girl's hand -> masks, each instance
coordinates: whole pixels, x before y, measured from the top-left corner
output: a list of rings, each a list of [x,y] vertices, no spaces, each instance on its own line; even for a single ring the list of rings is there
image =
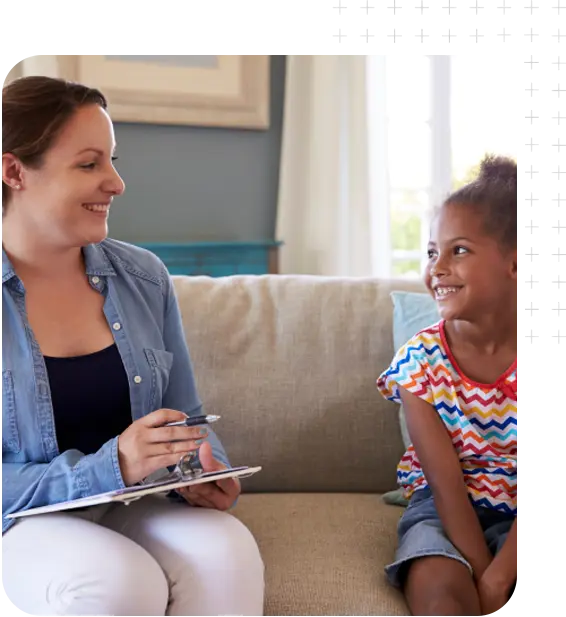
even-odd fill
[[[480,579],[477,585],[477,589],[480,601],[482,615],[488,615],[497,611],[505,605],[509,598],[509,590],[504,586],[484,575]]]

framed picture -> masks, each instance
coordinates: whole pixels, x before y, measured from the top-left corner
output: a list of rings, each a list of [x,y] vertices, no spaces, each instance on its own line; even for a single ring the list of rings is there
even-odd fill
[[[116,121],[141,123],[194,125],[254,129],[266,129],[269,125],[269,56],[200,56],[158,55],[108,56],[87,55],[83,56],[33,56],[22,61],[9,75],[44,75],[72,80],[100,89],[107,98],[111,117]]]

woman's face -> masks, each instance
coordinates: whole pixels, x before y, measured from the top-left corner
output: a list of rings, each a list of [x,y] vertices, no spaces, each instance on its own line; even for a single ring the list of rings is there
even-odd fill
[[[93,104],[79,108],[64,127],[55,142],[44,155],[43,163],[39,169],[24,167],[22,171],[22,187],[17,196],[17,200],[8,207],[7,216],[13,212],[19,223],[26,226],[29,232],[39,232],[44,240],[61,247],[74,247],[101,242],[108,234],[107,222],[113,196],[123,194],[125,187],[124,183],[113,165],[115,141],[112,123],[107,113],[100,106]]]

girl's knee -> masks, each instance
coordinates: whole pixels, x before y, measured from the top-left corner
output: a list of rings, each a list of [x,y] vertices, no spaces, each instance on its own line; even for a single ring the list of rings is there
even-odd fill
[[[417,559],[410,563],[404,589],[407,600],[413,614],[424,615],[480,615],[479,598],[471,574],[466,565],[459,561],[445,557],[436,556]]]
[[[467,598],[460,597],[456,594],[452,593],[448,593],[444,595],[432,595],[421,604],[421,608],[414,614],[437,616],[457,616],[480,615],[479,604],[474,602],[471,603]]]

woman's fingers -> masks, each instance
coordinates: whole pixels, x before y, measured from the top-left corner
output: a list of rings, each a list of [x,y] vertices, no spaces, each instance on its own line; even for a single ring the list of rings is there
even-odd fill
[[[199,507],[203,507],[212,509],[216,509],[216,506],[211,501],[200,495],[196,494],[191,494],[185,489],[179,489],[178,491],[185,499],[190,505]]]
[[[162,408],[151,413],[141,418],[136,421],[149,428],[160,427],[170,422],[177,422],[186,419],[187,415],[180,411],[166,408]]]
[[[185,441],[180,441],[160,443],[150,444],[147,445],[145,453],[148,458],[160,457],[163,456],[176,455],[178,460],[180,455],[185,454],[189,452],[193,452],[198,450],[200,446],[199,440],[189,440]]]
[[[206,427],[190,427],[184,426],[168,427],[163,425],[168,423],[180,421],[186,418],[186,414],[176,410],[163,408],[151,413],[133,422],[118,438],[118,455],[121,473],[125,484],[129,486],[138,482],[160,468],[176,465],[182,455],[199,449],[208,434]]]
[[[230,508],[234,502],[236,497],[227,494],[213,482],[196,485],[191,486],[186,489],[191,499],[194,498],[203,499],[212,504],[215,509],[226,510]]]
[[[165,427],[153,428],[147,431],[148,435],[148,441],[151,443],[160,443],[180,441],[195,440],[207,438],[208,430],[203,427],[182,427]]]

